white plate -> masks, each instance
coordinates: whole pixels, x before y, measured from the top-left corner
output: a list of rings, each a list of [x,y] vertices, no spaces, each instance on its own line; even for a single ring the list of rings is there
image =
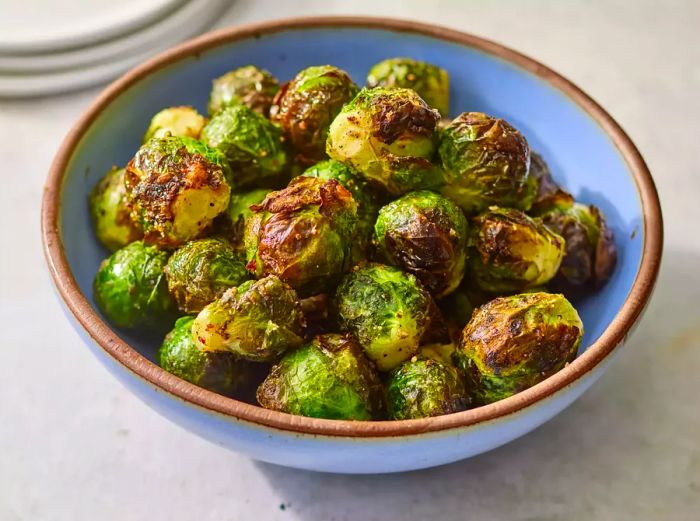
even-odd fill
[[[46,54],[20,55],[6,55],[0,54],[0,75],[32,74],[65,71],[123,58],[130,54],[137,53],[142,54],[148,49],[157,47],[166,39],[172,41],[172,35],[181,32],[183,27],[190,24],[193,16],[201,16],[211,11],[220,9],[220,2],[212,2],[208,0],[186,0],[177,10],[173,11],[160,20],[136,32],[95,45],[63,52]]]
[[[2,0],[2,12],[0,16],[0,53],[32,53],[53,52],[104,41],[140,29],[180,6],[185,0]]]
[[[30,97],[69,91],[106,82],[141,62],[181,41],[196,35],[213,23],[230,4],[230,0],[192,0],[192,4],[196,3],[199,7],[188,14],[187,24],[163,36],[156,45],[145,51],[130,54],[119,58],[77,69],[35,74],[17,74],[9,75],[0,73],[0,97]]]

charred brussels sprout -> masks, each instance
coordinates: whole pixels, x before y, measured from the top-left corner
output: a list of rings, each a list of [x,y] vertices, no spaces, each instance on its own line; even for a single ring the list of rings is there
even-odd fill
[[[531,152],[530,176],[537,187],[536,193],[531,207],[529,213],[537,215],[537,213],[554,205],[559,199],[569,199],[572,197],[558,185],[552,176],[547,164],[539,153]]]
[[[207,238],[189,242],[174,252],[168,261],[165,270],[169,291],[177,303],[180,310],[186,313],[198,312],[206,305],[222,296],[226,289],[239,285],[249,279],[243,256],[235,251],[231,244],[221,238]]]
[[[374,361],[380,371],[389,371],[414,355],[418,349],[421,338],[429,328],[433,304],[430,296],[415,277],[396,268],[379,264],[369,264],[356,267],[342,282],[337,291],[335,304],[342,327],[354,335],[370,359]]]
[[[94,228],[97,237],[104,246],[113,251],[123,247],[141,237],[141,231],[131,222],[127,200],[126,189],[124,185],[124,169],[114,168],[104,176],[91,192],[89,199],[90,210]]]
[[[203,129],[201,139],[203,143],[222,152],[228,160],[233,173],[231,182],[234,189],[255,185],[263,185],[280,177],[285,168],[287,159],[281,143],[281,131],[261,115],[242,105],[236,105],[224,109],[215,115]]]
[[[550,207],[539,214],[545,225],[563,237],[566,245],[564,257],[554,282],[566,289],[587,286],[600,287],[608,280],[616,264],[617,254],[613,234],[607,224],[604,216],[597,207],[574,202],[573,198],[564,192],[560,192],[556,198],[550,198]]]
[[[245,242],[249,269],[258,277],[270,274],[276,275],[293,287],[303,296],[319,293],[333,286],[348,266],[350,260],[351,242],[355,229],[357,206],[349,191],[335,180],[326,181],[318,178],[298,177],[282,190],[269,193],[261,204],[252,206],[254,214],[246,224]]]
[[[492,205],[516,208],[526,210],[530,209],[536,190],[535,181],[529,176],[530,160],[530,152],[527,141],[518,131],[505,121],[480,113],[461,113],[451,124],[441,131],[439,154],[446,173],[446,181],[441,192],[454,201],[468,213],[480,212]]]
[[[398,195],[414,190],[439,186],[443,179],[442,170],[431,162],[436,146],[436,126],[440,118],[438,112],[427,105],[412,89],[379,87],[372,89],[364,89],[349,103],[343,109],[330,126],[326,148],[330,157],[351,166],[368,180],[381,186],[391,194]]]
[[[207,352],[199,350],[192,338],[191,331],[194,317],[182,317],[176,321],[173,330],[168,333],[158,352],[159,365],[167,371],[189,382],[212,391],[229,396],[234,394],[250,380],[249,372],[249,362],[237,359],[231,353],[221,352]]]
[[[365,357],[361,349],[352,337],[333,334],[317,336],[312,342],[286,355],[272,370],[269,376],[258,389],[257,400],[264,408],[310,417],[351,420],[370,420],[379,416],[383,408],[382,387],[374,367]]]
[[[228,207],[227,213],[231,226],[230,232],[232,241],[237,249],[241,249],[244,247],[243,242],[244,238],[245,224],[253,214],[251,206],[260,204],[271,190],[265,189],[256,189],[248,192],[238,193],[232,193]]]
[[[288,350],[299,346],[303,343],[302,332],[304,323],[301,308],[295,291],[275,276],[269,276],[257,281],[248,281],[235,288],[228,289],[221,298],[206,306],[197,316],[192,328],[192,335],[199,348],[204,351],[228,351],[250,361],[272,361]]]
[[[186,137],[198,139],[202,130],[206,123],[206,119],[193,108],[189,106],[181,106],[167,108],[157,113],[152,119],[143,140],[144,143],[153,138],[161,138],[169,136],[182,137]]]
[[[190,138],[178,137],[153,138],[141,147],[127,166],[125,180],[131,211],[131,218],[143,228],[145,242],[165,247],[176,247],[199,236],[211,223],[213,219],[227,208],[231,190],[227,180],[230,176],[230,170],[224,156],[219,152]]]
[[[334,160],[327,160],[318,163],[307,169],[302,175],[306,177],[314,177],[326,180],[336,180],[351,193],[357,205],[357,222],[354,235],[352,239],[352,256],[353,264],[366,259],[374,225],[380,205],[378,195],[368,183],[351,168]]]
[[[457,369],[453,366],[431,358],[414,357],[401,365],[390,374],[386,387],[388,413],[390,418],[396,420],[423,418],[437,416],[458,412],[468,408],[469,402],[463,380]]]
[[[275,97],[270,113],[271,120],[282,128],[285,138],[294,148],[298,154],[297,159],[303,163],[310,164],[325,159],[325,145],[329,126],[344,105],[354,97],[358,89],[346,72],[333,66],[325,65],[309,67],[299,72],[291,82],[284,84]]]
[[[438,110],[443,117],[449,113],[449,79],[447,71],[437,66],[424,62],[407,58],[394,58],[379,62],[371,68],[367,77],[367,84],[369,88],[379,87],[400,87],[412,89],[430,106]]]
[[[470,242],[469,263],[472,281],[481,289],[487,292],[498,293],[514,292],[546,284],[554,277],[558,270],[564,254],[565,242],[563,238],[545,226],[539,218],[531,218],[519,210],[492,208],[474,218]]]
[[[116,326],[130,328],[150,324],[167,315],[174,307],[168,291],[164,270],[168,257],[167,253],[152,246],[145,245],[142,241],[136,241],[117,251],[103,261],[95,277],[93,287],[95,300],[102,313]]]
[[[465,272],[466,264],[468,229],[467,221],[461,209],[445,197],[430,191],[419,191],[410,193],[388,204],[381,209],[374,228],[374,240],[380,256],[389,263],[415,275],[437,299],[454,291],[459,285]]]
[[[485,404],[509,397],[538,383],[560,370],[575,358],[583,333],[583,325],[575,309],[563,295],[540,292],[497,298],[476,310],[469,324],[465,327],[459,347],[454,356],[455,363],[465,374],[471,392],[479,402]]]
[[[238,105],[244,105],[264,116],[268,115],[273,98],[279,89],[279,84],[276,78],[269,73],[254,66],[248,65],[229,72],[213,81],[208,106],[208,111],[210,116],[229,106]]]

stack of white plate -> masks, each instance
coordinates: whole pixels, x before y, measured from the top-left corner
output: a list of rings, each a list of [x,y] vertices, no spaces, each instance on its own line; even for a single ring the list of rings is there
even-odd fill
[[[28,97],[68,91],[105,82],[155,54],[181,41],[199,34],[213,23],[230,4],[230,0],[24,0],[0,1],[0,97]]]

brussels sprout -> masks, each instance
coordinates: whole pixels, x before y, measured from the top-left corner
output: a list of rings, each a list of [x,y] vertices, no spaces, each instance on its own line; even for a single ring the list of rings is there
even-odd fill
[[[310,164],[325,159],[325,145],[329,126],[340,110],[342,106],[354,97],[358,89],[346,72],[333,66],[325,65],[309,67],[299,72],[292,81],[283,85],[275,97],[270,113],[271,120],[282,128],[285,137],[298,153],[297,159],[303,163]]]
[[[565,253],[554,283],[564,288],[578,288],[590,284],[596,287],[602,286],[609,278],[616,264],[617,253],[613,235],[603,214],[597,207],[574,202],[573,198],[565,193],[559,193],[558,197],[548,199],[551,206],[539,214],[544,224],[565,239]]]
[[[186,137],[198,139],[203,128],[208,121],[193,108],[189,106],[179,106],[164,109],[157,113],[152,119],[143,140],[143,144],[153,138],[161,138],[169,136]]]
[[[352,239],[352,265],[366,259],[374,226],[380,206],[378,195],[367,182],[348,166],[333,160],[327,160],[318,163],[307,169],[302,175],[306,177],[314,177],[326,180],[336,180],[351,193],[357,205],[357,222],[354,235]]]
[[[232,193],[229,202],[227,213],[231,226],[230,233],[233,244],[238,249],[244,248],[243,244],[245,227],[245,223],[252,217],[254,213],[250,208],[254,205],[258,205],[263,201],[270,190],[266,189],[256,189],[248,192],[240,193]]]
[[[272,370],[269,376],[258,389],[257,400],[264,408],[310,417],[351,420],[368,420],[379,417],[383,408],[383,389],[374,367],[365,357],[360,347],[352,337],[333,334],[317,336],[312,342],[286,355]]]
[[[369,358],[375,362],[380,371],[389,371],[414,355],[418,349],[421,339],[428,329],[433,308],[430,296],[415,277],[396,268],[379,264],[370,264],[362,266],[358,266],[341,282],[336,295],[336,307],[341,326],[355,336]]]
[[[350,258],[351,240],[355,229],[357,206],[349,191],[336,181],[304,177],[297,177],[285,189],[269,193],[262,203],[251,207],[254,213],[246,224],[245,242],[249,269],[258,277],[270,274],[276,275],[305,296],[321,292],[335,285],[348,266]]]
[[[285,169],[287,158],[281,142],[281,131],[261,115],[242,105],[228,107],[217,113],[203,129],[201,139],[203,143],[220,151],[226,156],[233,172],[232,185],[235,189],[255,185],[262,185],[279,177]]]
[[[176,247],[199,236],[211,223],[213,219],[227,208],[230,195],[230,188],[227,180],[230,176],[230,170],[224,156],[219,152],[190,138],[180,137],[153,138],[141,147],[127,166],[125,180],[133,222],[139,223],[144,232],[144,241],[164,247]]]
[[[249,278],[243,256],[235,251],[231,244],[220,238],[206,238],[189,242],[175,251],[169,259],[165,268],[169,291],[177,303],[180,310],[186,313],[199,312],[205,306],[223,295],[226,289],[242,284]]]
[[[268,116],[269,111],[273,98],[279,89],[278,80],[268,72],[251,65],[247,65],[229,72],[213,80],[208,106],[209,116],[213,115],[226,107],[236,105],[244,105],[264,116]]]
[[[442,170],[431,162],[436,146],[436,126],[439,119],[439,113],[430,107],[411,89],[378,87],[373,89],[363,89],[351,102],[347,104],[333,121],[330,127],[326,149],[331,158],[351,166],[367,179],[381,186],[391,194],[399,195],[412,190],[439,186],[443,180]]]
[[[367,77],[367,84],[369,88],[379,87],[400,87],[413,89],[428,105],[438,110],[445,117],[449,111],[449,77],[447,71],[435,65],[409,58],[393,58],[379,62],[371,68]]]
[[[498,293],[514,292],[546,284],[556,275],[564,255],[565,243],[564,239],[544,225],[539,218],[532,218],[518,210],[493,207],[474,218],[468,262],[472,281],[481,289],[487,292]]]
[[[533,152],[531,154],[530,176],[537,186],[537,190],[529,212],[535,215],[539,212],[554,205],[560,199],[571,199],[571,196],[558,185],[552,176],[548,166],[540,154]]]
[[[221,298],[206,306],[197,316],[192,328],[192,335],[199,348],[204,351],[229,351],[245,359],[253,361],[270,361],[275,359],[287,350],[300,346],[303,342],[302,334],[304,323],[302,311],[295,291],[275,276],[271,275],[257,281],[247,281],[236,288],[232,288],[226,291]]]
[[[575,309],[563,295],[540,292],[497,298],[477,309],[468,325],[464,329],[460,344],[453,357],[456,364],[465,374],[470,391],[479,402],[485,404],[505,398],[535,385],[558,371],[575,358],[583,333],[583,325]]]
[[[454,366],[429,358],[414,357],[405,362],[391,373],[386,385],[387,403],[389,418],[396,420],[413,419],[431,417],[458,412],[468,408],[469,402],[462,377]]]
[[[463,278],[466,266],[468,227],[467,221],[461,209],[445,197],[430,191],[418,191],[407,194],[383,207],[380,211],[374,229],[374,241],[380,256],[387,262],[415,275],[436,298],[443,297],[456,289]]]
[[[164,271],[168,256],[167,252],[162,251],[153,246],[146,245],[141,241],[136,241],[115,252],[102,262],[94,280],[93,286],[95,302],[104,315],[116,326],[128,328],[150,324],[167,315],[174,307],[168,291]]]
[[[96,235],[99,241],[110,250],[114,251],[125,246],[130,243],[141,238],[141,232],[131,221],[127,204],[127,196],[124,184],[124,169],[112,168],[100,181],[91,192],[89,199],[90,211]]]
[[[495,118],[482,113],[463,113],[453,120],[451,124],[441,131],[439,154],[446,173],[446,180],[441,193],[454,201],[468,213],[477,213],[492,205],[516,208],[526,210],[530,208],[536,191],[535,180],[529,176],[530,160],[530,150],[526,140],[519,132],[504,120]]]
[[[250,363],[236,358],[233,354],[224,352],[207,352],[199,350],[192,338],[191,331],[194,317],[181,317],[176,321],[173,329],[167,335],[158,352],[159,365],[167,371],[182,379],[211,391],[230,396],[235,394],[251,380],[250,369]]]

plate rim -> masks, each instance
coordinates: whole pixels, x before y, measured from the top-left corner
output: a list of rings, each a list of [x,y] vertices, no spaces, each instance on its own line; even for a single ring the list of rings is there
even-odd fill
[[[48,267],[61,299],[85,331],[104,352],[140,379],[180,400],[214,414],[223,415],[259,428],[336,438],[380,438],[417,435],[463,429],[514,414],[549,397],[576,382],[596,367],[622,343],[643,311],[653,291],[661,262],[663,241],[663,224],[660,203],[653,178],[639,151],[618,123],[596,102],[568,79],[541,63],[511,48],[475,35],[436,25],[409,20],[358,16],[316,16],[288,18],[242,25],[214,31],[179,45],[132,69],[107,87],[84,112],[64,139],[50,167],[42,199],[41,222],[43,248]],[[213,393],[189,383],[167,372],[129,346],[98,314],[78,287],[67,261],[58,229],[60,214],[59,206],[63,177],[75,149],[95,119],[113,100],[138,81],[158,70],[180,60],[228,43],[288,30],[331,28],[336,27],[364,28],[413,33],[463,45],[505,60],[539,77],[571,99],[596,122],[616,146],[635,182],[643,211],[644,241],[637,275],[627,296],[616,316],[596,341],[581,355],[566,367],[535,386],[498,402],[461,412],[430,418],[394,421],[353,421],[310,418],[268,410]]]

